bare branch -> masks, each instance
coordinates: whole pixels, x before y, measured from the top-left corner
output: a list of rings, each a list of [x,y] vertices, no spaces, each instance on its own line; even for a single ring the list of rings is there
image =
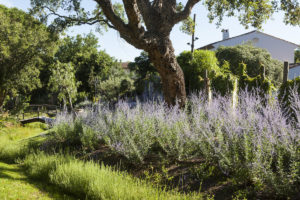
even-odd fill
[[[175,14],[173,20],[173,24],[179,23],[181,21],[187,18],[190,14],[193,7],[199,2],[201,1],[199,0],[188,0],[188,1],[183,11],[180,12]]]
[[[99,19],[99,16],[97,15],[91,18],[83,19],[74,18],[69,16],[66,16],[59,14],[52,9],[46,6],[41,7],[44,9],[46,9],[50,12],[49,13],[47,16],[53,15],[66,20],[71,23],[75,24],[76,25],[81,25],[85,24],[92,25],[98,23],[104,23],[109,27],[115,29],[115,27],[111,24],[110,24],[108,20],[104,19]]]

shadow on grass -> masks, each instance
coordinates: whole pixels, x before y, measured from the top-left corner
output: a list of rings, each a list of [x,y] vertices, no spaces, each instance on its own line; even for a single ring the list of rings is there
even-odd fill
[[[1,166],[0,169],[0,179],[5,180],[20,181],[31,185],[36,188],[40,191],[47,194],[50,198],[60,200],[75,200],[79,198],[77,198],[71,194],[65,192],[59,188],[47,182],[38,181],[28,178],[20,166],[14,165],[14,167],[10,167],[13,166],[5,163],[7,166]]]

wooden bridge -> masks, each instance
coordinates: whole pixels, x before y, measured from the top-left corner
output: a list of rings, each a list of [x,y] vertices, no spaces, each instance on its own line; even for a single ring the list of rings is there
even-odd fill
[[[23,112],[22,120],[19,121],[24,125],[25,124],[36,122],[39,122],[49,124],[53,123],[54,119],[46,117],[41,117],[40,115],[42,110],[47,110],[47,114],[52,117],[56,116],[56,115],[58,112],[58,107],[54,105],[42,104],[38,105],[30,105],[28,108],[35,113],[36,113],[36,117],[32,117],[27,119],[25,119],[25,113]],[[50,111],[55,111],[51,113]]]
[[[24,125],[29,123],[38,122],[50,124],[54,121],[54,119],[45,117],[35,117],[33,118],[32,118],[20,120],[20,122]]]

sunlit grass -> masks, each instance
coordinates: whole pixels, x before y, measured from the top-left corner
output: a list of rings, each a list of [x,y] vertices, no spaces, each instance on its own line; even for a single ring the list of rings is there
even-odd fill
[[[5,137],[9,139],[14,141],[29,138],[38,135],[46,130],[46,125],[38,122],[35,123],[29,124],[24,126],[18,125],[11,126],[5,127],[0,129],[0,138]]]
[[[47,155],[43,153],[39,153],[37,154],[31,154],[24,160],[23,165],[29,176],[38,179],[49,179],[51,183],[58,186],[65,191],[73,194],[82,199],[99,199],[122,200],[138,200],[142,199],[147,200],[161,200],[202,199],[202,194],[182,194],[172,191],[166,191],[156,187],[154,187],[150,184],[135,178],[126,173],[115,170],[109,167],[92,162],[86,162],[60,155]]]
[[[7,200],[21,200],[37,199],[41,200],[60,199],[74,199],[67,195],[61,194],[56,187],[50,186],[45,183],[37,182],[30,180],[23,172],[21,168],[17,165],[11,165],[4,163],[0,162],[0,199]]]

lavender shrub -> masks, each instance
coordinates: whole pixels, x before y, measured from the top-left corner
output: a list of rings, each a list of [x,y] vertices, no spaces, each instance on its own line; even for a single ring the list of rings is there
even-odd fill
[[[257,92],[240,92],[238,103],[234,108],[229,97],[222,97],[217,95],[208,104],[202,94],[194,95],[190,97],[188,109],[183,111],[176,106],[169,108],[162,102],[155,102],[139,103],[133,108],[125,102],[119,102],[114,111],[102,105],[87,110],[72,121],[70,116],[65,118],[70,127],[80,121],[82,127],[87,127],[95,133],[97,140],[102,140],[113,149],[124,155],[133,162],[141,163],[151,151],[154,145],[159,145],[169,159],[185,160],[196,157],[201,157],[217,167],[227,176],[234,177],[237,182],[254,184],[260,190],[268,190],[283,196],[299,191],[300,185],[300,133],[299,129],[300,109],[299,95],[294,93],[292,101],[294,111],[298,120],[287,119],[282,110],[281,104],[275,99],[262,98]],[[61,116],[55,128],[64,127],[66,123]],[[78,134],[84,135],[84,132]]]

